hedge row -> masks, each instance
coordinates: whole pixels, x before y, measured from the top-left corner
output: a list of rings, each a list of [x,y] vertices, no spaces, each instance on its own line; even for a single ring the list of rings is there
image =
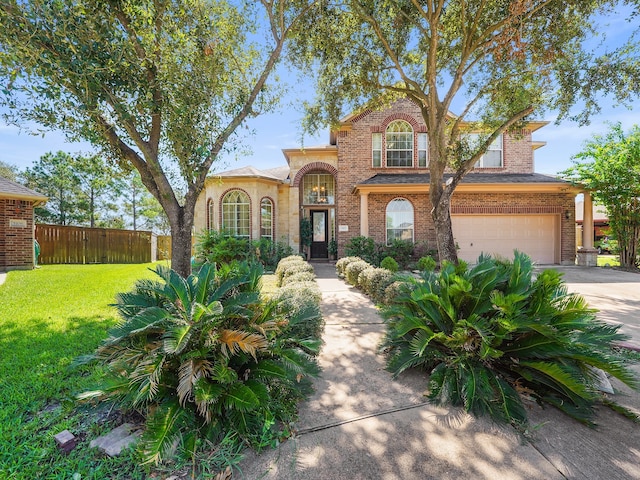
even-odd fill
[[[375,302],[380,303],[389,304],[398,293],[399,282],[395,281],[396,277],[392,271],[384,268],[375,267],[358,257],[344,257],[337,261],[336,268],[338,275],[352,285],[361,288],[363,292],[370,296]]]
[[[278,290],[273,294],[272,298],[281,310],[295,313],[295,317],[304,320],[295,325],[289,325],[288,329],[298,338],[304,338],[320,342],[324,324],[320,309],[321,293],[315,279],[314,268],[299,256],[293,255],[282,259],[278,264],[275,274],[277,279]]]

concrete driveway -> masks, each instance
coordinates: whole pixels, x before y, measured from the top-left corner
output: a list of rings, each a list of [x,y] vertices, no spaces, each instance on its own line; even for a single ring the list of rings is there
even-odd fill
[[[567,284],[569,290],[581,294],[588,302],[591,307],[599,310],[598,317],[603,320],[616,324],[622,324],[621,331],[626,334],[631,336],[631,343],[640,349],[640,274],[631,273],[604,267],[583,267],[572,266],[568,267],[552,267],[563,273],[563,278]]]

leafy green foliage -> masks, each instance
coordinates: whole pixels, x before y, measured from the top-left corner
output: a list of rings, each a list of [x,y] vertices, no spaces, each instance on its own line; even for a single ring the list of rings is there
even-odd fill
[[[307,247],[311,246],[313,233],[311,222],[310,218],[306,217],[301,217],[299,224],[300,238],[300,242],[303,247]]]
[[[583,151],[574,156],[574,165],[561,173],[564,177],[576,184],[582,185],[591,191],[595,201],[605,206],[613,236],[617,238],[621,265],[631,269],[639,265],[640,237],[640,127],[634,126],[627,134],[623,131],[620,123],[611,126],[610,130],[605,135],[596,135],[585,144]]]
[[[432,271],[436,268],[436,263],[434,259],[430,256],[425,256],[427,257],[421,257],[418,262],[417,264],[417,268],[422,271]]]
[[[308,310],[293,311],[261,298],[259,288],[262,270],[258,265],[237,264],[221,265],[217,272],[214,265],[205,264],[197,274],[184,278],[174,271],[162,266],[155,268],[160,281],[140,281],[133,292],[119,294],[116,306],[122,319],[95,353],[81,361],[96,361],[105,366],[109,374],[100,389],[82,394],[81,399],[98,398],[115,402],[125,409],[136,409],[146,417],[146,429],[139,446],[146,462],[157,463],[178,453],[192,456],[204,440],[215,444],[231,432],[255,448],[265,446],[278,437],[277,422],[290,422],[295,414],[295,404],[310,392],[309,376],[318,374],[318,367],[313,358],[320,344],[316,339],[297,337],[295,327],[309,315]]]
[[[350,238],[345,247],[345,252],[348,257],[358,257],[374,266],[378,266],[380,259],[378,249],[373,238],[364,236],[358,236]]]
[[[35,124],[46,129],[62,130],[70,139],[87,141],[126,170],[136,169],[146,187],[162,206],[168,218],[172,233],[172,266],[185,277],[190,272],[191,238],[195,206],[211,166],[221,155],[238,151],[244,136],[235,134],[247,119],[274,110],[283,91],[269,80],[293,28],[313,2],[237,2],[233,1],[197,2],[137,0],[52,2],[8,0],[0,10],[0,41],[3,53],[0,63],[0,76],[4,87],[0,92],[3,115],[12,123]]]
[[[484,256],[480,257],[477,265],[469,269],[444,262],[439,273],[424,272],[420,279],[408,278],[399,290],[398,297],[383,311],[388,327],[382,347],[388,354],[388,367],[396,376],[408,368],[421,367],[430,373],[430,399],[438,403],[451,403],[477,415],[488,414],[494,418],[521,425],[528,421],[521,399],[521,394],[554,406],[580,421],[589,422],[593,413],[593,405],[600,398],[594,368],[601,369],[630,386],[637,387],[639,382],[625,365],[625,360],[611,344],[625,338],[616,327],[597,320],[594,311],[588,308],[582,297],[568,293],[559,273],[553,270],[546,270],[534,278],[531,260],[526,255],[516,252],[513,262],[500,261]]]
[[[394,273],[398,271],[399,267],[398,262],[393,258],[389,256],[386,256],[380,263],[380,267],[389,270],[389,271]]]
[[[198,234],[195,246],[195,257],[201,261],[218,264],[236,261],[245,261],[258,262],[266,268],[275,268],[281,259],[292,255],[293,251],[291,247],[284,242],[274,242],[268,239],[262,239],[253,241],[243,238],[238,238],[227,235],[225,232],[205,229]]]
[[[390,245],[382,246],[381,249],[381,257],[391,257],[398,265],[404,269],[408,268],[411,259],[414,253],[414,243],[409,240],[393,239]]]

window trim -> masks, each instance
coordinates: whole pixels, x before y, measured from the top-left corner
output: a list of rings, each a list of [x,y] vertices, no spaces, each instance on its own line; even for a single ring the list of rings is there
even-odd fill
[[[474,165],[474,168],[488,169],[489,168],[504,168],[504,135],[500,134],[489,146],[486,151],[478,160]],[[491,152],[500,152],[500,166],[493,165],[485,166],[484,161],[486,153]],[[477,137],[478,134],[471,134]],[[499,147],[497,148],[491,148],[493,147]]]
[[[301,191],[303,205],[313,206],[336,205],[336,179],[331,173],[324,171],[311,171],[304,174],[301,182],[302,186]],[[309,197],[313,201],[309,202],[307,193],[308,193],[307,186],[310,183],[311,192],[316,195],[316,199]],[[331,185],[327,184],[321,184],[320,177],[325,176],[331,179]],[[321,192],[323,188],[325,188],[323,196]],[[323,197],[326,201],[320,201]]]
[[[215,204],[213,198],[208,198],[206,205],[206,228],[209,230],[215,230],[215,226],[214,222],[215,216]]]
[[[411,225],[411,241],[415,244],[415,208],[412,202],[408,198],[402,197],[395,197],[386,204],[385,211],[385,245],[390,245],[389,231],[390,229],[388,226],[387,221],[390,206],[393,202],[400,201],[406,202],[411,208],[412,221]],[[397,230],[399,229],[391,228],[393,230]],[[396,239],[395,237],[390,240]]]
[[[415,143],[416,139],[415,133],[413,126],[405,120],[397,119],[390,122],[385,129],[384,143],[385,163],[384,161],[385,168],[414,168]],[[404,142],[410,144],[411,147],[410,152],[410,165],[389,165],[389,152],[405,152],[410,150],[406,149],[389,149],[389,129],[395,125],[405,125],[409,130],[407,131],[391,132],[391,134],[397,134],[406,136],[410,136],[410,142]]]
[[[266,238],[273,242],[275,235],[274,228],[275,224],[274,222],[275,208],[274,203],[272,199],[268,197],[263,197],[260,202],[260,239]],[[264,227],[263,226],[264,217],[263,216],[263,204],[268,203],[270,210],[270,214],[269,223],[270,221],[269,229],[270,233],[268,236],[263,234]]]
[[[248,193],[241,189],[231,189],[223,194],[221,198],[221,226],[220,230],[226,234],[238,238],[246,238],[250,240],[252,239],[251,230],[251,198]],[[239,234],[238,221],[238,206],[247,204],[247,234],[243,235]],[[230,226],[225,223],[225,207],[234,206],[233,216],[235,219],[235,225],[233,225],[233,232]],[[243,203],[236,202],[232,203],[228,203],[227,200],[232,194],[237,194],[242,195],[246,198],[247,202]]]

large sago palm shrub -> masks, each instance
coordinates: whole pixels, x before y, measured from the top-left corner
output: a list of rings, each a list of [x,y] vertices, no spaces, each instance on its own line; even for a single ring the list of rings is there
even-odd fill
[[[632,387],[637,387],[637,381],[614,345],[627,337],[618,332],[618,326],[601,323],[579,295],[569,293],[558,272],[546,269],[535,278],[531,260],[517,251],[513,262],[497,260],[483,255],[472,269],[445,263],[440,272],[427,271],[419,278],[406,279],[394,301],[383,311],[388,328],[381,347],[388,353],[388,367],[396,376],[408,368],[422,367],[430,374],[429,398],[435,402],[453,404],[477,415],[485,414],[521,426],[527,423],[527,415],[521,399],[527,397],[556,407],[582,422],[590,422],[594,405],[600,398],[598,368]]]
[[[155,269],[160,280],[140,280],[132,292],[119,294],[116,306],[122,320],[93,355],[82,360],[96,361],[106,366],[109,375],[99,390],[85,393],[81,398],[95,398],[113,401],[124,409],[138,411],[146,417],[146,428],[139,446],[146,461],[156,463],[177,453],[189,457],[206,442],[214,444],[231,434],[243,442],[258,447],[273,441],[278,434],[278,427],[293,419],[298,401],[310,392],[310,378],[319,372],[314,356],[320,345],[319,339],[296,337],[297,324],[308,319],[309,309],[287,310],[260,298],[261,267],[242,264],[221,267],[217,272],[213,265],[205,264],[197,274],[185,278],[161,265]]]

